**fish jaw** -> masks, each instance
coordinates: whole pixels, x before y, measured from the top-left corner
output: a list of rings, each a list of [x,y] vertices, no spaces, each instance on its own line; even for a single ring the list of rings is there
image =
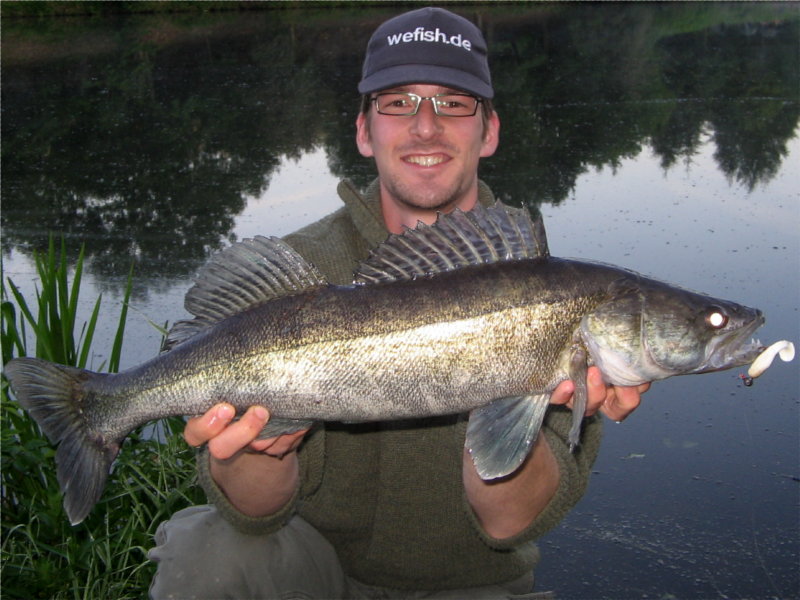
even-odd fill
[[[706,351],[706,357],[702,365],[701,365],[691,373],[705,373],[718,371],[748,364],[755,360],[764,349],[763,344],[753,336],[756,330],[760,328],[765,322],[764,314],[758,309],[752,309],[754,313],[752,320],[735,330],[720,335],[709,341]]]

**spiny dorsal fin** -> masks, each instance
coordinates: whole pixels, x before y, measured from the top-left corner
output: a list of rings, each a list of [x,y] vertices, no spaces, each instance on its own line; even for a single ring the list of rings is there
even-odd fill
[[[372,283],[405,280],[480,264],[487,264],[518,259],[549,256],[543,223],[540,214],[534,222],[527,210],[508,206],[498,202],[490,208],[478,206],[467,212],[458,209],[448,214],[440,214],[433,226],[421,223],[399,235],[390,235],[386,241],[371,252],[370,256],[358,267],[354,278],[356,283]]]
[[[186,294],[185,307],[195,318],[189,321],[178,321],[170,332],[162,349],[169,349],[219,321],[275,298],[297,294],[306,290],[328,284],[323,275],[312,265],[306,261],[284,241],[274,237],[257,236],[234,244],[213,257],[199,272],[194,285]]]

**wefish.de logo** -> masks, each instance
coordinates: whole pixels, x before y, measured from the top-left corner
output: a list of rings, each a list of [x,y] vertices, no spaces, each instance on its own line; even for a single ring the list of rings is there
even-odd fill
[[[434,30],[427,29],[423,27],[417,27],[415,30],[402,33],[393,34],[387,36],[387,42],[390,47],[401,43],[418,42],[424,42],[441,43],[456,46],[471,52],[472,45],[470,40],[466,39],[460,34],[448,36],[446,33],[441,31],[438,27]]]

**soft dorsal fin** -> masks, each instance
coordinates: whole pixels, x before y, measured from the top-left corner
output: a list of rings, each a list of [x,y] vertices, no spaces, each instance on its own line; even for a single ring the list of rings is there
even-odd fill
[[[328,284],[323,275],[280,238],[257,236],[236,243],[216,255],[200,269],[194,285],[186,294],[184,306],[195,318],[187,321],[180,321],[171,329],[162,349],[169,349],[219,321],[275,298],[291,295]]]
[[[513,207],[498,202],[490,208],[479,206],[467,212],[457,209],[451,213],[439,215],[436,222],[430,226],[420,222],[414,229],[408,229],[402,234],[390,235],[386,241],[371,252],[369,257],[359,265],[354,278],[356,283],[372,283],[405,280],[480,264],[486,264],[526,258],[545,257],[549,254],[544,226],[540,214],[534,222],[527,210]]]

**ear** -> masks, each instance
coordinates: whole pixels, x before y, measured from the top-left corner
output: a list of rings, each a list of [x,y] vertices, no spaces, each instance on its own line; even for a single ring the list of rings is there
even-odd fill
[[[495,111],[493,111],[486,125],[481,148],[480,157],[487,157],[493,155],[498,146],[499,140],[500,122],[499,117]]]
[[[369,131],[368,115],[364,112],[360,112],[356,120],[356,141],[358,149],[362,156],[366,157],[370,157],[374,155],[372,149],[371,141]]]

